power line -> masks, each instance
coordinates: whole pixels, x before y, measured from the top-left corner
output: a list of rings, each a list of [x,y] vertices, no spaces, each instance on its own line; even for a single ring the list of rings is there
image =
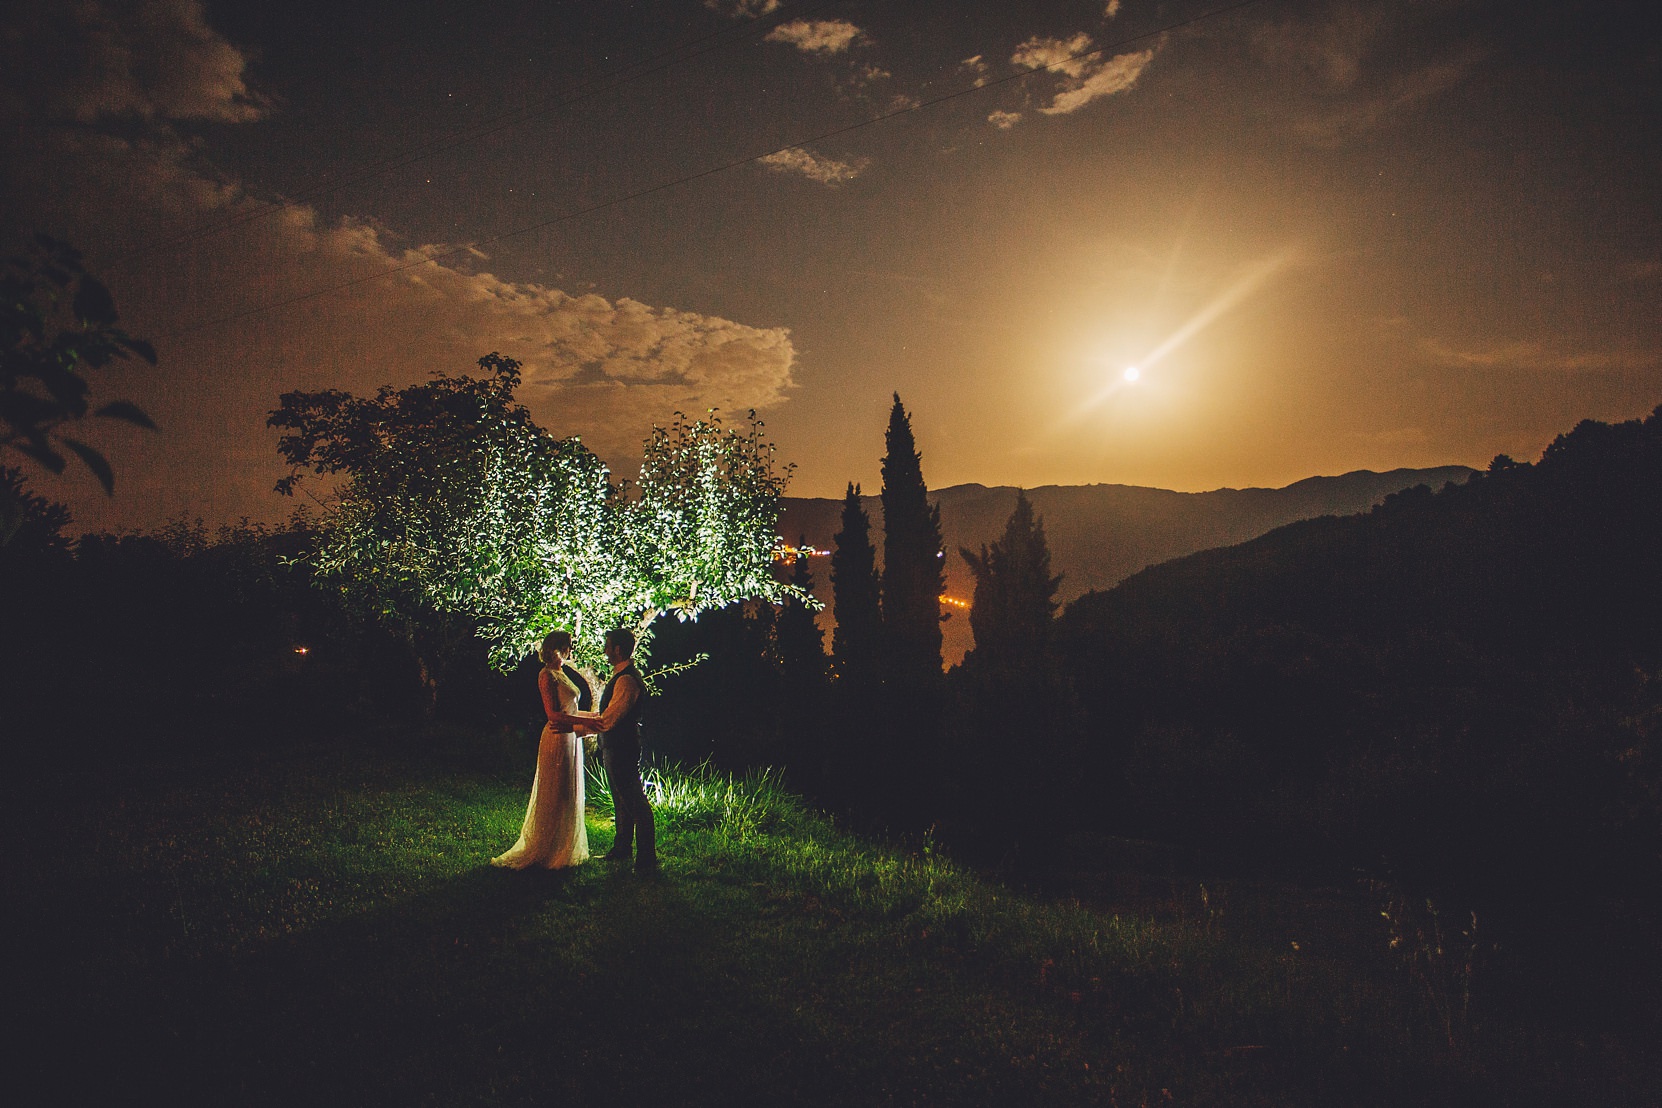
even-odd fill
[[[580,83],[535,103],[485,119],[455,135],[403,150],[354,169],[331,181],[322,181],[278,202],[268,202],[256,211],[239,213],[166,238],[154,240],[118,256],[105,265],[108,270],[119,269],[128,263],[265,219],[295,202],[315,199],[518,126],[552,112],[596,97],[755,37],[768,33],[787,19],[801,19],[845,1],[827,0],[798,11],[789,11],[770,22],[758,20],[738,27],[740,33],[731,35],[732,27],[677,45]]]
[[[852,133],[897,117],[918,112],[1000,86],[1029,79],[1039,73],[1052,72],[1079,61],[1192,26],[1206,20],[1255,6],[1263,0],[1236,0],[1156,29],[1069,56],[1052,63],[907,105],[872,117],[804,138],[772,150],[728,162],[487,237],[411,261],[181,328],[163,337],[163,341],[307,301],[396,274],[478,251],[484,247],[694,182],[789,151]]]

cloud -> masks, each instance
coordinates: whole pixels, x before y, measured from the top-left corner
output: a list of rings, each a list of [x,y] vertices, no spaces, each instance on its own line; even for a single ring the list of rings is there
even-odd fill
[[[1099,56],[1079,57],[1093,50],[1094,42],[1088,34],[1080,31],[1067,40],[1037,36],[1033,36],[1017,48],[1011,59],[1014,64],[1029,69],[1050,69],[1076,79],[1085,74]]]
[[[143,436],[118,427],[86,429],[117,465],[118,497],[111,502],[75,475],[40,491],[71,502],[83,526],[120,526],[183,513],[213,519],[273,518],[292,506],[269,492],[282,467],[264,419],[282,391],[336,388],[367,394],[383,383],[409,384],[438,372],[465,373],[487,352],[498,351],[524,362],[522,397],[542,423],[559,434],[577,434],[606,457],[625,464],[654,424],[676,411],[768,409],[786,400],[796,355],[788,329],[748,324],[711,314],[510,278],[490,271],[490,259],[477,249],[423,264],[450,245],[412,243],[370,218],[327,219],[305,203],[260,200],[204,160],[199,142],[153,115],[139,135],[124,125],[108,132],[86,124],[16,128],[13,101],[0,119],[0,189],[18,226],[48,231],[79,246],[115,295],[126,330],[156,343],[160,367],[120,367],[98,376],[97,396],[133,398],[155,418],[163,433]],[[221,89],[223,105],[236,102],[222,74],[238,70],[210,51],[198,51],[199,81],[178,73],[176,88]],[[114,259],[145,241],[231,220],[241,225],[121,264]],[[117,104],[131,92],[120,73],[111,71],[114,92],[83,88],[82,103]],[[228,118],[200,109],[205,98],[151,98],[188,118]]]
[[[1075,84],[1059,92],[1050,105],[1039,108],[1045,114],[1067,114],[1099,98],[1112,95],[1132,88],[1155,54],[1153,49],[1115,56],[1107,60],[1077,80]]]
[[[3,94],[9,113],[33,118],[91,123],[104,118],[136,117],[148,120],[202,120],[239,123],[262,116],[265,102],[246,85],[244,55],[207,26],[199,0],[139,0],[135,3],[115,4],[85,0],[81,2],[22,5],[18,22],[0,37],[0,70],[7,73]]]
[[[1372,131],[1416,110],[1458,84],[1478,59],[1474,54],[1461,58],[1435,63],[1418,70],[1389,78],[1379,87],[1340,101],[1312,105],[1295,115],[1294,132],[1312,145],[1328,147],[1338,146],[1351,137]]]
[[[775,172],[796,173],[815,181],[834,186],[856,177],[871,165],[868,159],[858,158],[848,162],[823,157],[801,147],[792,147],[760,158],[759,162]]]
[[[1052,115],[1071,113],[1091,102],[1132,88],[1155,55],[1154,48],[1107,58],[1093,48],[1093,39],[1081,31],[1066,40],[1034,36],[1017,48],[1011,59],[1014,64],[1029,69],[1046,69],[1063,76],[1062,85],[1049,104],[1040,106],[1039,111]]]
[[[1289,17],[1257,25],[1252,34],[1253,45],[1260,55],[1273,64],[1304,71],[1333,91],[1353,87],[1362,76],[1364,60],[1390,29],[1389,13],[1379,6],[1340,2],[1316,18]]]
[[[781,7],[781,0],[704,0],[704,6],[708,9],[735,19],[744,18],[756,18],[773,13]]]
[[[869,40],[860,28],[844,20],[813,20],[797,19],[779,25],[765,36],[765,41],[784,43],[804,52],[831,55],[846,52],[851,46],[863,44]]]
[[[1290,16],[1257,25],[1250,36],[1251,47],[1262,61],[1300,77],[1288,86],[1299,99],[1289,111],[1294,133],[1312,146],[1335,147],[1356,136],[1371,132],[1413,113],[1459,83],[1490,51],[1476,42],[1439,41],[1436,51],[1426,51],[1410,22],[1435,10],[1394,7],[1341,1],[1312,16]]]
[[[1020,112],[1012,112],[1000,110],[995,110],[987,116],[988,121],[1000,130],[1008,130],[1021,120],[1022,116]]]
[[[1645,282],[1654,281],[1662,277],[1662,261],[1654,260],[1642,260],[1629,263],[1620,269],[1620,278],[1625,281],[1638,282]]]
[[[971,74],[974,79],[975,87],[980,87],[986,83],[989,68],[982,55],[978,54],[960,61],[960,68]]]
[[[1104,10],[1103,17],[1106,20],[1113,20],[1120,12],[1122,5],[1121,0],[1107,0]]]
[[[1414,426],[1403,426],[1372,431],[1358,431],[1353,434],[1359,440],[1372,446],[1397,448],[1404,447],[1425,446],[1431,442],[1431,437],[1425,428]]]
[[[1662,354],[1655,351],[1576,351],[1554,350],[1535,342],[1519,341],[1467,348],[1456,348],[1435,339],[1425,339],[1420,344],[1421,353],[1433,363],[1454,368],[1576,373],[1617,372],[1651,369],[1662,363]]]

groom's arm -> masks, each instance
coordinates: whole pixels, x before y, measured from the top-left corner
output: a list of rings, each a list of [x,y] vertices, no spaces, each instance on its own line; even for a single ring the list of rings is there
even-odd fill
[[[607,732],[613,730],[630,712],[643,692],[639,679],[626,674],[613,685],[612,696],[603,712],[585,712],[565,713],[556,723],[568,722],[573,725],[582,726],[593,732]]]

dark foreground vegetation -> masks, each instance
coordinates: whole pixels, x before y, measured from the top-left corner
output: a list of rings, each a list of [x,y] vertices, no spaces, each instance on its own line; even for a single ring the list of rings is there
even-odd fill
[[[340,744],[214,755],[114,774],[94,763],[7,791],[8,1079],[34,1103],[666,1104],[1297,1104],[1646,1103],[1646,1041],[1610,1032],[1586,1038],[1531,1026],[1489,1002],[1486,973],[1457,942],[1440,947],[1424,909],[1375,890],[1203,881],[1124,868],[1118,889],[1086,904],[1022,895],[953,864],[925,844],[891,848],[841,831],[762,775],[740,782],[710,771],[657,775],[666,873],[653,881],[596,862],[567,873],[502,873],[484,861],[512,839],[523,809],[529,734],[501,752],[490,737],[429,729]],[[589,830],[601,846],[610,832],[602,791]]]
[[[494,673],[468,619],[449,614],[403,635],[318,573],[315,521],[68,539],[66,515],[4,472],[12,519],[0,556],[0,729],[7,745],[7,969],[27,1030],[9,1045],[12,1067],[65,1102],[162,1090],[184,1101],[524,1102],[568,1094],[673,1104],[768,1098],[823,1102],[1348,1103],[1656,1103],[1662,1001],[1662,413],[1616,426],[1584,422],[1531,465],[1501,459],[1465,485],[1403,492],[1367,515],[1318,519],[1152,568],[1059,614],[1043,523],[1022,499],[998,541],[959,555],[974,573],[973,651],[947,675],[939,667],[940,532],[898,397],[885,462],[883,553],[852,487],[831,561],[786,567],[801,597],[829,569],[837,623],[830,641],[800,600],[732,605],[655,627],[647,743],[659,762],[712,768],[664,780],[668,879],[643,885],[597,866],[538,882],[486,870],[522,815],[537,711],[530,671]]]

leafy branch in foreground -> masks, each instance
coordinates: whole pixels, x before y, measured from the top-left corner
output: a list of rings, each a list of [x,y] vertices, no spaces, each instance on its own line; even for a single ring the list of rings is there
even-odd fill
[[[115,474],[100,451],[62,432],[63,426],[89,415],[91,389],[83,373],[135,355],[154,366],[157,360],[154,348],[117,327],[118,315],[109,289],[85,271],[79,251],[46,235],[36,235],[25,254],[7,259],[0,273],[0,453],[14,451],[54,474],[62,473],[68,464],[64,451],[74,455],[95,475],[107,494],[113,494]],[[93,416],[125,422],[148,429],[156,427],[147,414],[130,401],[116,400],[91,411]],[[0,489],[0,546],[23,524],[25,512],[22,501]]]

